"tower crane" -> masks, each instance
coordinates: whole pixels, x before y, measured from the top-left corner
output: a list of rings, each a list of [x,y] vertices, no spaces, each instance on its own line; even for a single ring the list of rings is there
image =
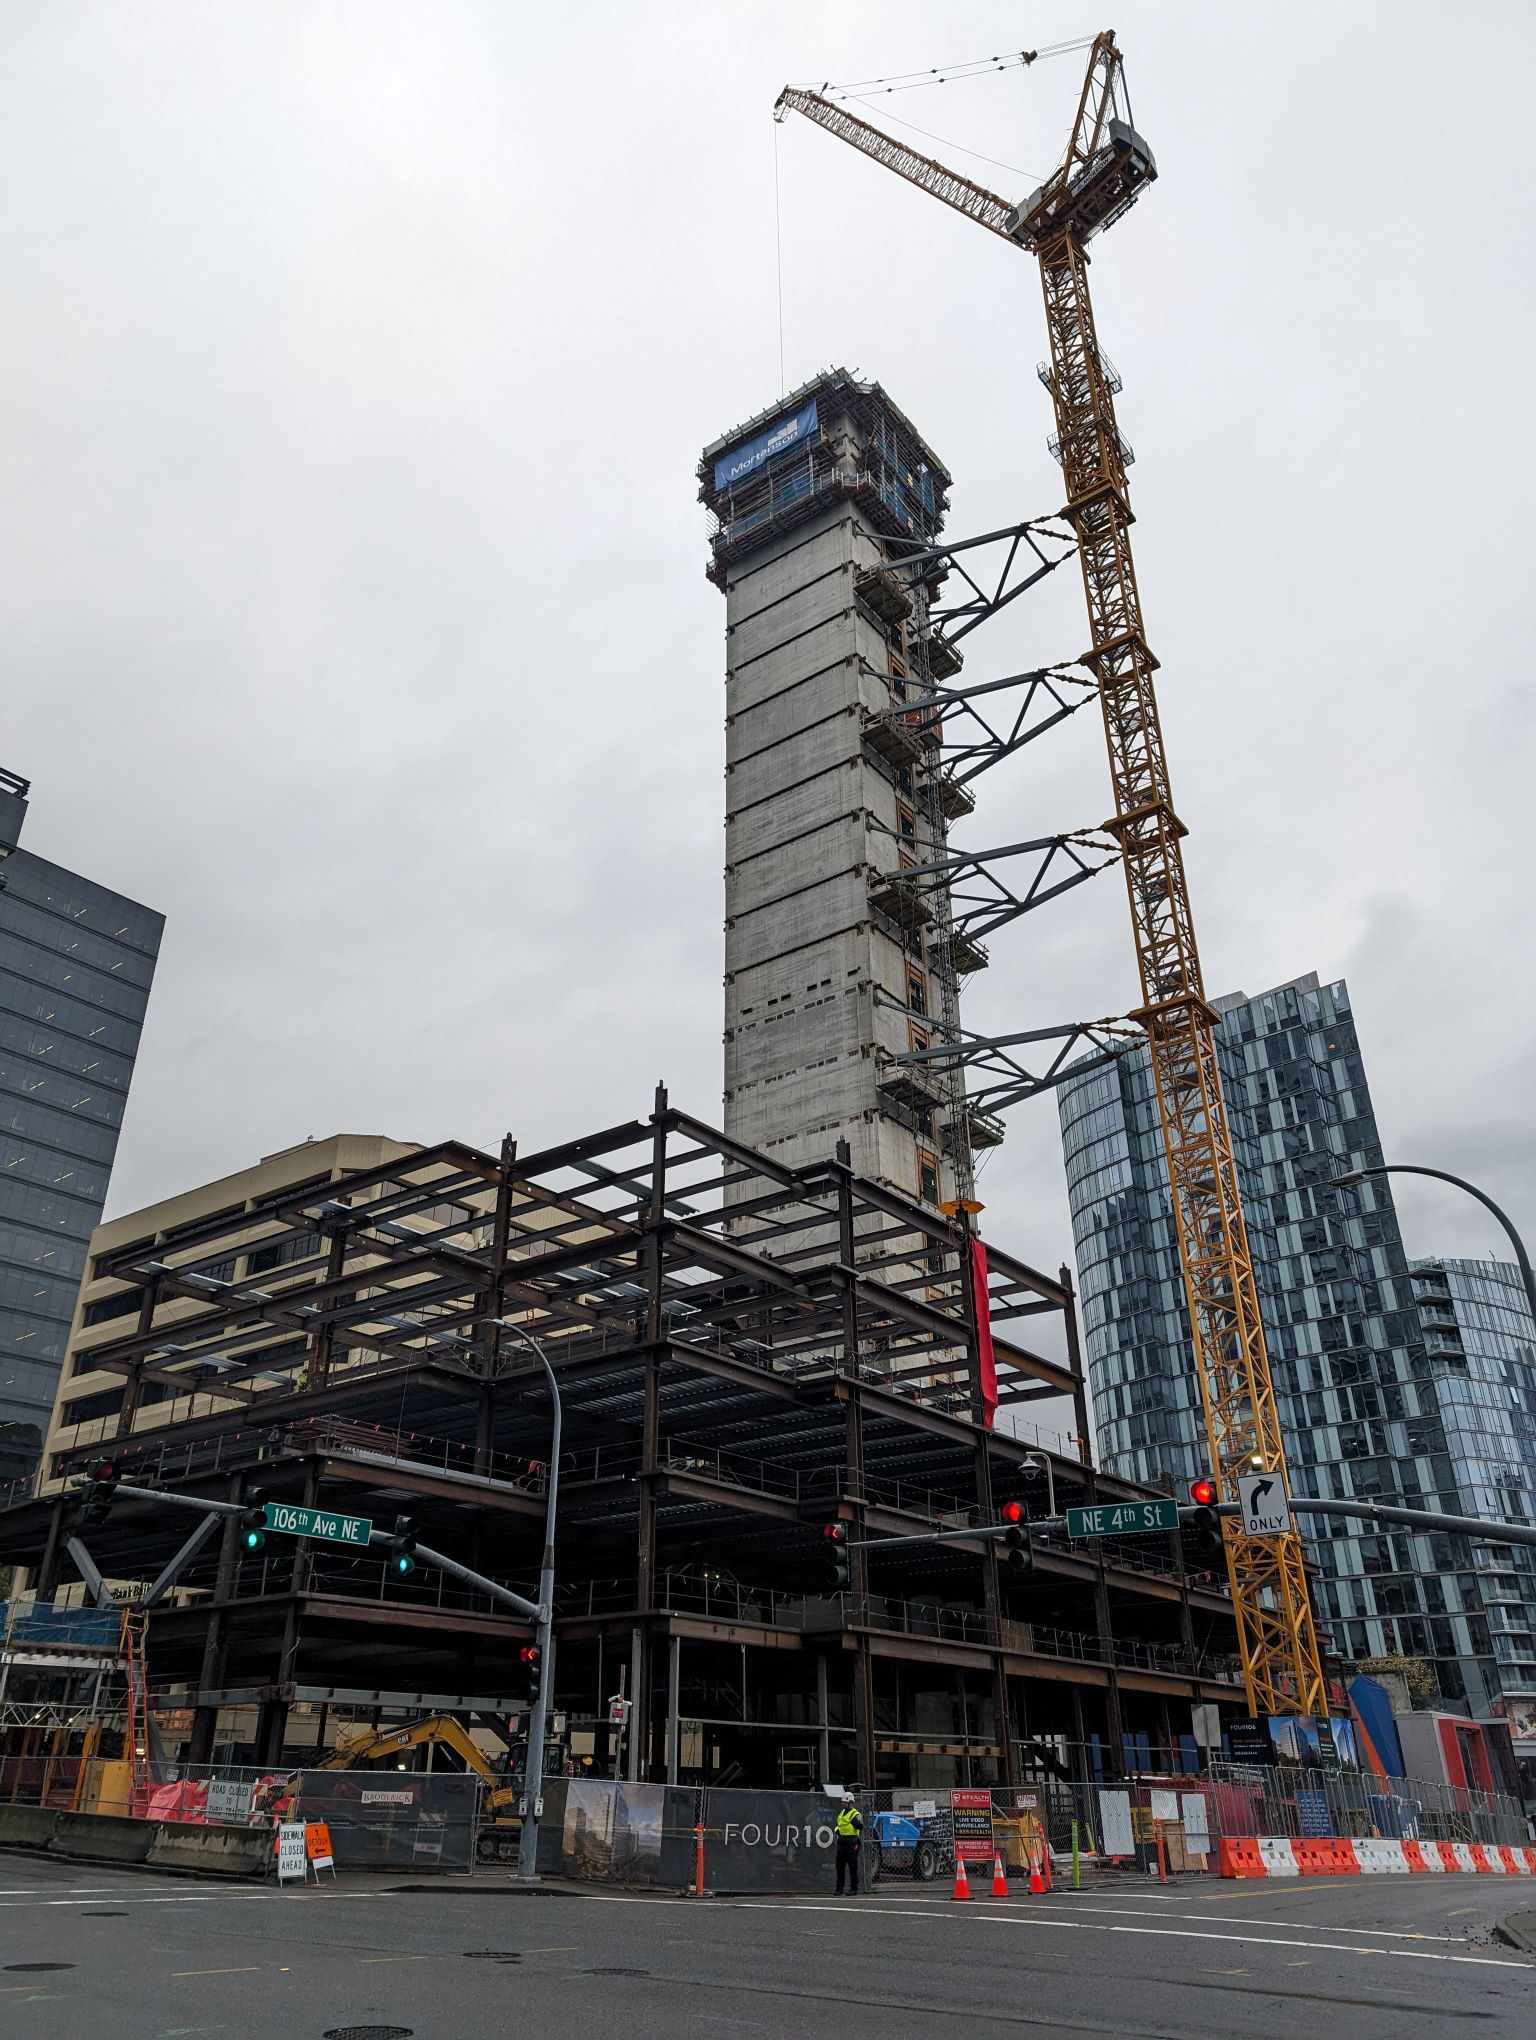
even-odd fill
[[[797,112],[1039,260],[1051,361],[1039,371],[1052,399],[1068,499],[1063,514],[1076,534],[1092,640],[1083,660],[1098,684],[1111,766],[1115,814],[1104,826],[1120,846],[1129,895],[1143,1002],[1134,1014],[1148,1042],[1211,1463],[1223,1499],[1236,1500],[1239,1474],[1285,1474],[1284,1452],[1217,1057],[1217,1013],[1205,996],[1182,850],[1186,830],[1174,807],[1154,687],[1158,662],[1147,645],[1132,555],[1126,445],[1117,428],[1113,398],[1120,385],[1099,346],[1089,291],[1087,242],[1124,213],[1156,175],[1154,158],[1130,122],[1121,53],[1110,30],[1095,37],[1065,159],[1043,186],[1018,206],[903,144],[817,92],[787,86],[775,106],[775,119]],[[1327,1713],[1326,1690],[1299,1536],[1249,1538],[1231,1518],[1225,1523],[1225,1552],[1250,1711]]]

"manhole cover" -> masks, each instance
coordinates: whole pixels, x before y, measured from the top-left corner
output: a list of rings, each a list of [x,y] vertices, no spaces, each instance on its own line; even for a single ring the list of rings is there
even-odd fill
[[[328,2029],[322,2035],[322,2040],[411,2040],[415,2030],[395,2025],[368,2025]]]
[[[5,1970],[9,1972],[36,1972],[69,1970],[75,1967],[73,1963],[44,1961],[15,1963],[4,1965]]]
[[[647,1977],[652,1974],[649,1970],[641,1968],[618,1966],[593,1967],[584,1973],[593,1975]]]
[[[465,1959],[480,1959],[504,1963],[517,1963],[522,1959],[520,1952],[491,1950],[476,1950],[474,1951],[463,1951]]]

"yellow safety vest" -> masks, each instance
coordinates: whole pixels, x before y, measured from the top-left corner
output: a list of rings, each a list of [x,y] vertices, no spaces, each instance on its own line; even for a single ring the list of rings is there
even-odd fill
[[[835,1827],[838,1838],[855,1838],[860,1834],[862,1825],[861,1817],[856,1809],[843,1808],[837,1816]]]

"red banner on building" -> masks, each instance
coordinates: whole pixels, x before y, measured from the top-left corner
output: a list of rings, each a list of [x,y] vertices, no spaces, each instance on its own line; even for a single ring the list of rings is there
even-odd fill
[[[983,1406],[983,1420],[987,1429],[993,1426],[998,1400],[996,1369],[990,1319],[990,1304],[987,1255],[984,1243],[977,1237],[970,1242],[971,1268],[977,1335],[978,1385]]]

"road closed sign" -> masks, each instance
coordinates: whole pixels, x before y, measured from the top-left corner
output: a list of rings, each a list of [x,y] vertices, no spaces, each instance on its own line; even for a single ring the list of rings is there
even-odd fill
[[[1249,1474],[1240,1476],[1238,1483],[1240,1511],[1245,1534],[1252,1537],[1278,1536],[1290,1531],[1292,1524],[1290,1505],[1282,1477],[1278,1474]]]

